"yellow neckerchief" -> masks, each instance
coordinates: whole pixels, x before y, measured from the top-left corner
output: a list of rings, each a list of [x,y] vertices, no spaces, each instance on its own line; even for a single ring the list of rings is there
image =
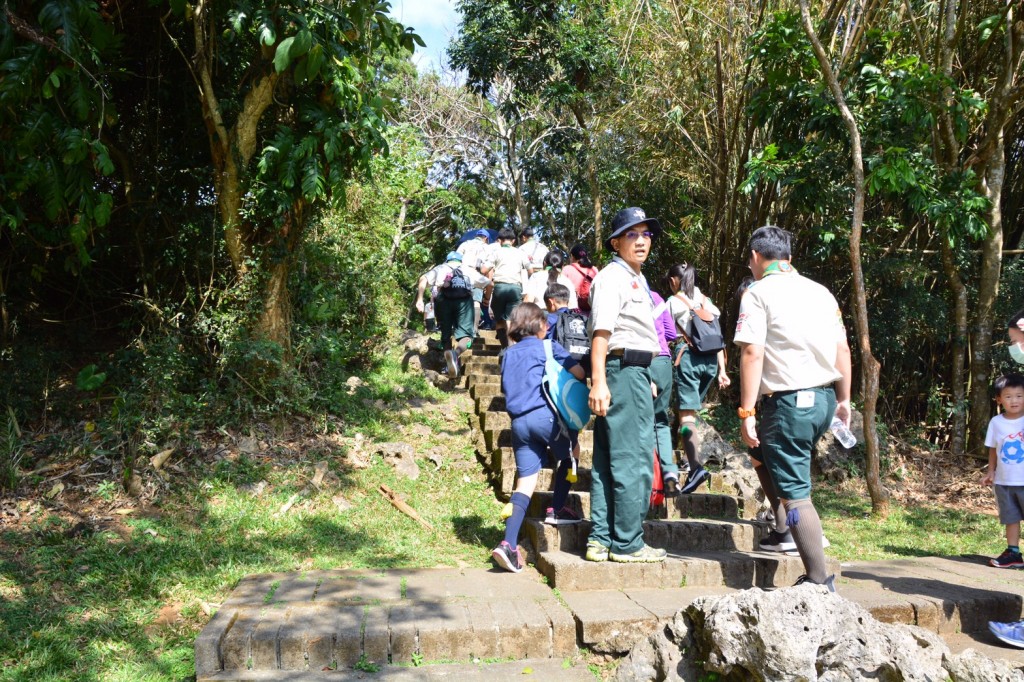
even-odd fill
[[[788,260],[775,260],[767,265],[761,278],[772,275],[781,274],[796,274],[796,270]]]

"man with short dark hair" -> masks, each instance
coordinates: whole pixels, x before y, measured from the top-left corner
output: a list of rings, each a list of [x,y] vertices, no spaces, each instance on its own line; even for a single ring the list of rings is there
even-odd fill
[[[660,344],[654,322],[654,303],[641,267],[649,255],[654,237],[661,232],[660,222],[647,217],[643,209],[633,207],[620,210],[611,221],[611,234],[604,244],[617,255],[594,279],[591,291],[591,344],[592,386],[589,399],[590,408],[595,416],[591,497],[592,526],[585,557],[588,561],[659,562],[665,560],[666,550],[649,547],[643,538],[643,521],[648,511],[653,481],[653,464],[655,433],[651,362],[660,352]]]
[[[825,287],[798,274],[791,264],[791,234],[779,227],[767,226],[756,229],[749,241],[749,265],[755,280],[742,298],[734,341],[741,347],[740,370],[740,401],[741,437],[750,448],[760,447],[764,464],[786,510],[787,525],[807,572],[796,582],[820,584],[835,592],[834,576],[827,574],[820,518],[812,502],[810,464],[814,446],[836,416],[848,425],[850,420],[851,356],[837,300]],[[755,414],[755,404],[761,396],[760,416]]]
[[[521,238],[522,242],[519,248],[526,256],[529,262],[528,275],[532,275],[543,268],[544,259],[550,249],[535,238],[535,230],[531,227],[526,227],[521,234]]]

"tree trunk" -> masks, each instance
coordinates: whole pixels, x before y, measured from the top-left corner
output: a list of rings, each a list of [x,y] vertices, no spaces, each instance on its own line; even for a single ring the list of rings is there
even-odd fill
[[[811,43],[824,77],[834,97],[850,136],[852,159],[852,171],[855,189],[850,241],[850,258],[853,280],[853,291],[855,326],[861,362],[861,386],[866,454],[866,480],[874,515],[885,516],[888,511],[888,493],[881,484],[879,467],[880,451],[877,427],[877,407],[880,367],[871,350],[866,294],[861,258],[861,242],[865,197],[865,181],[861,141],[858,125],[845,101],[841,87],[815,31],[811,19],[807,0],[799,0],[804,29]]]
[[[276,343],[284,349],[285,357],[291,359],[291,335],[293,311],[288,284],[291,267],[295,252],[301,241],[306,222],[306,203],[300,200],[293,207],[280,231],[281,237],[284,241],[282,256],[269,262],[266,268],[268,274],[264,291],[263,309],[257,328],[263,338]]]
[[[193,32],[196,50],[193,59],[193,71],[199,87],[201,105],[210,143],[214,172],[213,178],[217,197],[218,211],[225,233],[226,250],[237,273],[245,273],[247,259],[251,251],[251,232],[240,218],[242,203],[242,176],[257,147],[256,129],[263,113],[273,102],[273,93],[279,76],[272,70],[258,78],[244,99],[242,108],[233,126],[226,125],[213,83],[213,74],[216,66],[211,42],[208,37],[210,0],[198,0],[193,15]]]
[[[1000,205],[1005,171],[1005,153],[1001,129],[993,155],[988,166],[985,178],[986,195],[991,203],[988,224],[988,234],[983,245],[977,301],[975,308],[974,332],[971,339],[971,384],[969,453],[979,458],[985,458],[984,438],[991,415],[992,406],[990,394],[992,378],[990,374],[991,369],[992,313],[998,293],[1003,237]]]
[[[1003,235],[1001,204],[1006,169],[1004,131],[1012,117],[1016,102],[1022,94],[1016,83],[1021,63],[1024,26],[1015,21],[1012,3],[1006,10],[1005,48],[1000,73],[991,95],[984,129],[986,133],[977,153],[979,175],[982,179],[984,193],[990,202],[990,210],[987,217],[988,233],[983,244],[974,332],[971,339],[971,396],[968,453],[981,457],[984,452],[984,437],[991,412],[990,385],[992,326],[992,314],[998,293]]]
[[[943,269],[947,279],[947,284],[952,294],[954,323],[952,345],[952,363],[950,373],[950,383],[952,392],[953,420],[950,450],[956,456],[963,456],[965,449],[967,422],[965,357],[967,349],[968,329],[968,321],[967,290],[956,268],[953,251],[945,234],[940,237]]]

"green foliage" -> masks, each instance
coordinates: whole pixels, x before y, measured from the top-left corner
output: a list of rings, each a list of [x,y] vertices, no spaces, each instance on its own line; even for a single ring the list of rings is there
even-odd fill
[[[95,391],[101,387],[106,379],[106,373],[102,372],[96,372],[97,368],[95,364],[90,364],[83,368],[78,374],[75,381],[76,386],[80,391],[89,392]]]
[[[0,490],[15,490],[20,480],[20,467],[24,454],[24,441],[13,410],[8,407],[7,413],[3,422],[3,428],[0,432]]]

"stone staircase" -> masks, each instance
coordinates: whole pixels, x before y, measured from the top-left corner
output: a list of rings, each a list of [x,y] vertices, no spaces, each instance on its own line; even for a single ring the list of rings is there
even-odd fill
[[[552,527],[540,522],[552,493],[552,471],[543,469],[520,540],[532,566],[515,576],[499,569],[344,570],[253,576],[243,579],[195,641],[197,682],[220,680],[330,680],[384,676],[390,680],[521,680],[525,674],[537,679],[594,680],[582,651],[621,654],[696,599],[755,587],[772,588],[791,585],[803,570],[799,558],[754,550],[768,528],[755,520],[758,501],[738,495],[716,475],[712,492],[678,497],[645,520],[645,541],[668,551],[667,561],[656,564],[593,563],[582,560],[590,523]],[[1001,645],[986,631],[987,620],[1017,620],[1024,612],[1024,572],[988,569],[982,557],[924,557],[908,560],[843,564],[830,560],[840,595],[861,605],[882,622],[914,624],[940,634],[954,653],[969,647],[1024,668],[1024,652]],[[498,346],[491,331],[463,357],[464,374],[457,383],[468,390],[476,408],[471,417],[479,457],[500,499],[508,500],[515,483],[515,465],[497,366]],[[592,430],[581,432],[581,458],[570,502],[584,517],[588,516]]]
[[[666,501],[664,507],[654,509],[644,525],[646,543],[669,551],[666,562],[652,565],[630,565],[588,562],[582,559],[590,529],[590,523],[552,527],[541,522],[553,494],[553,469],[542,469],[530,507],[521,544],[529,559],[548,580],[550,585],[561,590],[638,589],[657,587],[766,588],[790,585],[804,572],[799,558],[757,551],[757,542],[769,531],[766,525],[753,521],[760,504],[755,500],[724,493],[684,495]],[[499,345],[490,333],[486,333],[463,358],[464,380],[477,410],[470,424],[478,430],[478,453],[499,497],[507,501],[515,485],[515,463],[511,443],[510,420],[500,388]],[[580,457],[577,477],[568,504],[584,518],[590,517],[589,491],[593,439],[592,422],[580,435]],[[833,561],[830,569],[839,575],[840,566]]]

